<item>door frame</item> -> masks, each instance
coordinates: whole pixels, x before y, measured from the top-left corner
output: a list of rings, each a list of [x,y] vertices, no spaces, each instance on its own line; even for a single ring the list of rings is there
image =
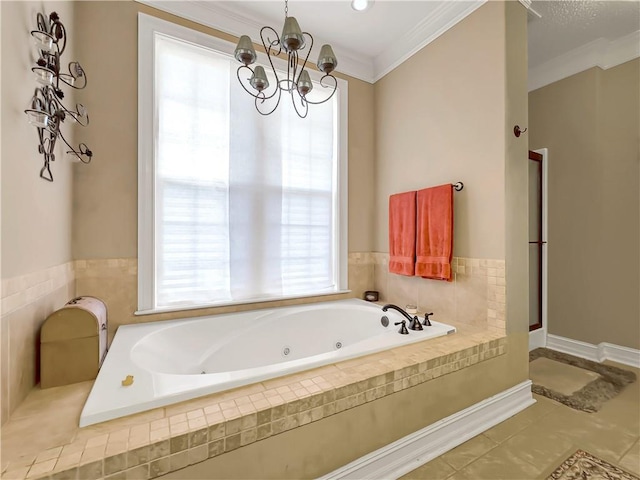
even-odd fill
[[[541,274],[542,284],[541,288],[542,300],[541,311],[542,327],[529,332],[529,351],[541,347],[545,347],[547,342],[548,322],[548,252],[549,245],[548,242],[548,163],[549,157],[547,148],[537,149],[532,151],[542,155],[542,241],[545,242],[542,251],[542,269]]]

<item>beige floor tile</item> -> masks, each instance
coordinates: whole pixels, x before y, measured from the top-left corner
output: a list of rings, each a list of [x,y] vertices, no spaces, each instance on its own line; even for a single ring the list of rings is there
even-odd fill
[[[558,433],[564,437],[572,440],[575,445],[605,460],[615,463],[635,442],[639,437],[620,429],[610,423],[600,420],[592,414],[581,412],[568,408],[563,408],[542,418],[537,424],[541,428],[545,428]]]
[[[640,441],[637,441],[631,448],[627,453],[625,453],[619,463],[622,468],[627,470],[637,475],[640,475]]]
[[[546,427],[540,427],[534,423],[517,434],[500,444],[515,457],[528,462],[538,469],[539,473],[545,471],[548,467],[552,467],[551,470],[562,462],[567,457],[577,450],[572,440]]]
[[[495,442],[500,443],[515,435],[534,422],[554,411],[546,402],[537,401],[535,404],[503,422],[488,430],[484,434]]]
[[[443,461],[441,457],[438,457],[407,474],[401,477],[402,480],[439,480],[447,478],[456,472],[455,469]]]
[[[558,404],[544,397],[534,395],[536,403],[507,420],[484,432],[485,436],[498,443],[502,442],[521,431],[528,426],[554,411],[558,408]]]
[[[445,462],[457,470],[461,469],[496,446],[497,442],[481,434],[473,438],[448,452],[441,457]]]
[[[464,475],[460,478],[465,478],[479,480],[509,480],[532,479],[537,478],[541,470],[526,462],[513,456],[511,451],[503,445],[498,446],[459,471]]]
[[[600,411],[595,413],[580,412],[542,396],[534,395],[536,404],[442,456],[440,459],[459,469],[446,480],[461,480],[504,479],[517,480],[544,478],[579,448],[636,474],[640,474],[640,380],[627,386],[618,396],[605,403]],[[473,451],[474,447],[480,448],[482,436],[499,444],[485,453],[479,452],[480,457],[463,467],[457,461],[465,462],[468,457],[465,448]],[[613,364],[618,367],[633,371],[640,378],[640,369]],[[412,477],[413,471],[406,478],[427,478],[423,477]]]
[[[632,435],[640,436],[640,372],[637,372],[638,380],[632,384],[625,387],[619,395],[604,403],[600,411],[591,414],[592,418],[611,425]]]

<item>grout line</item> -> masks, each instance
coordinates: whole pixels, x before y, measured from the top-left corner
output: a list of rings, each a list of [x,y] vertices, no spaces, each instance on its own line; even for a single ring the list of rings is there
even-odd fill
[[[635,442],[631,444],[631,446],[617,459],[618,465],[622,460],[640,441],[640,437],[638,438],[637,438]]]

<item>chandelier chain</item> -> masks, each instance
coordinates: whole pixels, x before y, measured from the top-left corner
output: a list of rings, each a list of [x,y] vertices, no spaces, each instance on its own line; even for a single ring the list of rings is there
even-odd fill
[[[285,18],[289,17],[288,16],[288,0],[285,0]]]

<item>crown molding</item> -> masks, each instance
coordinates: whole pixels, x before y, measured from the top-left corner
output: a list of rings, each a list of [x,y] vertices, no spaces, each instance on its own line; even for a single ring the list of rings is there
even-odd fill
[[[488,0],[478,0],[472,3],[466,2],[447,2],[442,4],[423,20],[378,55],[374,60],[375,82],[380,79],[459,22],[483,5]]]
[[[188,0],[182,1],[147,0],[135,0],[138,2],[212,28],[237,37],[247,35],[255,42],[260,40],[260,29],[265,25],[265,21],[253,16],[238,13],[233,7],[223,6],[216,2],[208,2]],[[339,60],[338,72],[370,83],[374,82],[373,62],[353,52],[345,51],[345,49],[333,43],[334,50]],[[322,45],[330,42],[325,39],[315,37],[314,45]]]
[[[532,8],[532,0],[518,0],[527,10],[528,16],[532,19],[537,19],[542,18],[542,15]]]
[[[368,57],[349,50],[342,46],[321,38],[314,38],[314,44],[332,43],[339,60],[339,72],[370,83],[374,83],[485,3],[488,0],[477,0],[472,2],[444,2],[430,15],[375,57]],[[155,0],[135,0],[138,2],[229,34],[238,37],[244,34],[248,35],[255,41],[260,38],[260,31],[266,20],[239,11],[229,2],[223,6],[218,3],[194,0],[175,1]]]
[[[597,66],[605,70],[634,59],[640,57],[640,29],[622,38],[612,41],[601,38],[561,55],[530,69],[528,78],[529,92],[573,75]]]

